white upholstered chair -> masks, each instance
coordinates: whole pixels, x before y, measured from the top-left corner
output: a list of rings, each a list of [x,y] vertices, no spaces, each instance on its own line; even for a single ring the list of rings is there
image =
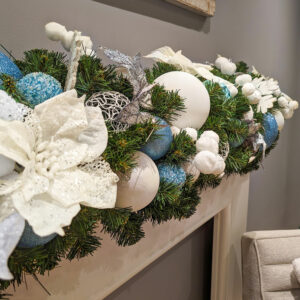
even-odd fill
[[[300,285],[293,270],[292,261],[300,256],[300,230],[282,230],[278,231],[258,231],[245,233],[242,238],[242,265],[243,287],[243,300],[285,300],[300,299]]]

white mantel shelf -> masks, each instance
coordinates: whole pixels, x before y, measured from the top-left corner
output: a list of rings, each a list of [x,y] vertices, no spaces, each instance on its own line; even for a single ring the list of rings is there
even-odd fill
[[[15,290],[9,289],[13,296],[10,300],[80,300],[84,299],[101,300],[119,287],[210,219],[214,217],[214,239],[212,281],[212,300],[241,300],[240,241],[241,234],[246,230],[246,225],[249,187],[249,176],[232,176],[222,182],[218,188],[203,192],[197,211],[191,218],[180,221],[172,221],[154,226],[147,222],[144,226],[146,237],[132,247],[118,247],[114,241],[107,235],[100,234],[103,238],[102,245],[92,256],[71,262],[65,261],[48,276],[39,276],[40,281],[45,285],[52,295],[48,296],[31,276],[26,276],[28,289],[24,284]]]

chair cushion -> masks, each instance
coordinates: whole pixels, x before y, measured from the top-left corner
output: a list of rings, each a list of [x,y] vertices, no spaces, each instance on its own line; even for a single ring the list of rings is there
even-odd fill
[[[294,259],[300,257],[300,230],[283,230],[279,231],[265,231],[249,232],[243,235],[242,240],[243,291],[243,300],[267,300],[279,299],[281,300],[300,299],[300,285],[293,271],[292,262]]]

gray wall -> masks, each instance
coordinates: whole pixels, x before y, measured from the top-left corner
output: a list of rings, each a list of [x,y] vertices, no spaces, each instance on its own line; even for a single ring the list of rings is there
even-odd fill
[[[182,49],[186,55],[195,61],[213,61],[218,52],[235,60],[244,60],[256,66],[263,73],[273,76],[279,80],[282,90],[294,97],[300,95],[298,80],[299,76],[298,41],[298,25],[297,17],[299,5],[297,0],[217,0],[216,15],[211,20],[180,9],[161,0],[101,0],[97,2],[89,0],[28,0],[24,1],[12,0],[2,0],[0,15],[0,42],[13,52],[15,56],[20,57],[23,50],[40,47],[62,50],[57,44],[46,40],[43,29],[44,24],[50,21],[55,21],[65,24],[68,28],[79,29],[92,37],[95,45],[103,45],[118,49],[132,55],[139,51],[145,54],[158,47],[168,45],[176,49]],[[249,230],[265,229],[294,228],[300,224],[298,209],[298,197],[300,190],[298,170],[300,163],[299,154],[300,144],[299,133],[300,117],[296,116],[284,129],[278,146],[264,163],[264,168],[252,174],[251,179],[248,226]],[[177,262],[170,253],[167,263],[161,265],[166,268]],[[150,267],[148,271],[147,280],[151,281],[156,271]],[[175,280],[181,280],[186,273],[171,275]],[[194,272],[193,265],[185,272]],[[136,299],[133,290],[130,299]],[[107,2],[113,6],[102,4]]]

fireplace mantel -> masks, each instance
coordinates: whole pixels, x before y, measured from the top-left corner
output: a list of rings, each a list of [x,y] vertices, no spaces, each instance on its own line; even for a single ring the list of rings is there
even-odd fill
[[[26,276],[28,290],[25,285],[9,290],[13,295],[12,300],[30,300],[34,299],[45,300],[80,300],[84,299],[99,300],[104,298],[194,231],[214,216],[214,236],[212,282],[212,291],[211,300],[218,300],[223,299],[237,300],[241,299],[240,242],[241,235],[246,229],[249,183],[249,175],[245,176],[233,176],[223,181],[218,188],[208,190],[202,193],[201,200],[196,213],[190,218],[182,221],[171,221],[154,227],[148,222],[144,227],[146,237],[134,246],[128,247],[118,247],[115,242],[111,240],[109,236],[101,234],[103,238],[102,247],[92,256],[71,262],[64,261],[60,267],[50,272],[49,276],[39,276],[40,280],[47,288],[51,292],[52,296],[47,295],[36,281],[32,277]]]

